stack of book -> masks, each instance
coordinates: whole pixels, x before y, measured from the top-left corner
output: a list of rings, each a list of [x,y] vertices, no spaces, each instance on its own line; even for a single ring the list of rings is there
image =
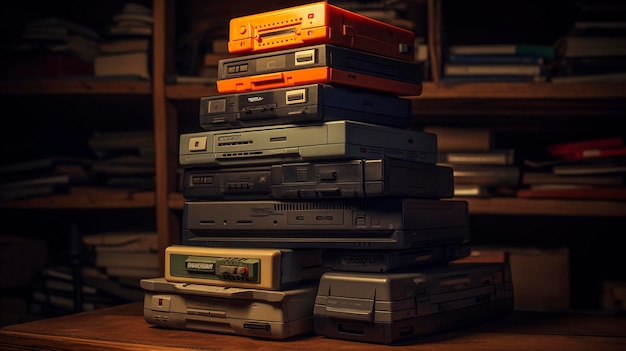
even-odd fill
[[[93,75],[93,62],[99,53],[98,45],[102,38],[98,32],[88,27],[64,18],[54,17],[37,18],[28,22],[18,38],[8,48],[8,55],[2,58],[3,67],[0,72],[3,78],[17,79],[54,78],[70,76]]]
[[[157,236],[156,232],[120,231],[113,232],[97,233],[83,236],[83,243],[94,253],[94,266],[104,271],[108,275],[117,279],[127,279],[134,280],[134,286],[138,287],[140,278],[149,277],[153,277],[159,275],[158,260]]]
[[[626,147],[623,137],[617,136],[573,141],[549,145],[547,149],[547,159],[537,162],[525,160],[526,167],[521,180],[522,186],[517,192],[517,197],[534,198],[599,199],[622,200],[626,199]]]
[[[70,265],[51,265],[44,268],[38,278],[34,280],[34,285],[31,298],[30,313],[39,316],[53,316],[70,314],[79,311],[85,311],[127,303],[141,301],[143,297],[142,292],[135,286],[126,283],[122,280],[109,275],[104,271],[95,267],[81,267],[79,281]],[[77,298],[76,289],[80,289],[80,298]]]
[[[486,128],[466,127],[434,126],[427,126],[423,130],[438,135],[438,164],[442,166],[451,167],[453,171],[454,183],[454,193],[455,197],[466,196],[475,197],[514,196],[519,183],[520,168],[516,161],[514,148],[496,148],[492,131]]]
[[[150,79],[150,54],[153,20],[152,9],[140,4],[129,2],[124,5],[121,11],[112,18],[112,24],[107,28],[105,39],[99,46],[100,54],[94,59],[94,72],[97,77],[133,79]]]
[[[123,188],[127,188],[131,190],[149,190],[154,188],[155,182],[154,136],[151,130],[133,130],[131,131],[121,131],[95,132],[87,143],[95,157],[92,161],[91,170],[94,177],[98,179],[99,183],[105,186]]]
[[[96,182],[90,171],[91,161],[86,158],[61,156],[52,156],[42,158],[10,163],[0,166],[0,199],[5,200],[13,200],[39,196],[58,194],[69,193],[72,186],[81,185],[91,185]]]
[[[550,65],[555,55],[554,48],[549,45],[531,45],[510,43],[512,44],[459,45],[452,45],[447,48],[448,56],[443,68],[443,81],[456,82],[507,81],[523,81],[544,82],[548,80],[551,72]]]
[[[551,80],[555,83],[576,82],[601,82],[626,81],[626,4],[617,2],[593,1],[579,1],[577,3],[578,15],[569,32],[558,40],[555,44],[558,55],[558,59],[555,68],[555,77]]]

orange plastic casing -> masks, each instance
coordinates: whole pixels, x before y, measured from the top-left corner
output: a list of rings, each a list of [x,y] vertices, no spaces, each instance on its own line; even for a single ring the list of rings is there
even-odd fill
[[[233,78],[221,80],[217,80],[217,89],[219,93],[234,93],[254,91],[287,87],[308,84],[318,83],[337,84],[350,86],[402,96],[419,96],[422,92],[422,84],[398,81],[393,79],[377,77],[364,74],[351,72],[339,69],[335,69],[326,67],[319,67],[250,76]]]
[[[267,51],[319,44],[332,44],[364,51],[407,61],[414,62],[414,35],[412,31],[358,14],[324,2],[317,2],[309,4],[234,18],[230,20],[228,49],[231,54],[240,54]]]

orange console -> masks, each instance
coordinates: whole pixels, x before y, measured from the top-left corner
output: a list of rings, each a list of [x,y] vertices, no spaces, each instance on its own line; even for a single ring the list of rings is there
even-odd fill
[[[230,20],[228,49],[230,53],[237,54],[260,52],[318,44],[332,44],[408,61],[414,61],[414,35],[411,31],[352,12],[325,2],[314,3],[234,18]]]

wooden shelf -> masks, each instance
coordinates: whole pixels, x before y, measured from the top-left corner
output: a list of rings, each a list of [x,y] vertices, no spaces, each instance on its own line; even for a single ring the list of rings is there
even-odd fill
[[[64,79],[62,80],[36,80],[14,81],[4,81],[0,82],[0,94],[54,94],[58,95],[63,94],[126,94],[149,95],[153,92],[151,82],[147,81],[111,80],[102,81],[98,80],[82,79]]]
[[[520,82],[508,83],[466,83],[424,82],[422,95],[409,98],[416,99],[536,99],[544,100],[563,99],[626,99],[626,83],[563,83],[559,84],[549,83],[524,83]],[[218,94],[217,90],[215,85],[193,84],[172,84],[166,86],[166,97],[172,99],[197,99],[204,96],[209,96]]]
[[[422,94],[418,99],[453,99],[462,98],[481,99],[485,98],[494,99],[539,99],[543,100],[558,99],[621,99],[626,98],[626,83],[528,83],[521,82],[507,83],[465,83],[425,82]]]
[[[550,216],[578,216],[601,217],[621,217],[626,216],[626,201],[571,200],[533,199],[505,198],[486,198],[482,199],[474,198],[456,198],[459,200],[464,200],[468,202],[471,214],[488,215],[527,215]],[[182,210],[185,200],[181,193],[176,192],[169,195],[169,208],[175,210]]]
[[[546,199],[495,198],[476,199],[472,198],[458,198],[468,201],[470,212],[472,214],[488,215],[492,214],[497,215],[527,215],[550,216],[577,216],[600,217],[622,217],[626,216],[626,201],[572,200]]]
[[[109,209],[134,208],[149,208],[155,206],[155,197],[154,192],[149,191],[137,192],[106,188],[77,188],[72,190],[69,194],[63,194],[30,198],[11,201],[4,201],[0,202],[0,208],[25,209]]]

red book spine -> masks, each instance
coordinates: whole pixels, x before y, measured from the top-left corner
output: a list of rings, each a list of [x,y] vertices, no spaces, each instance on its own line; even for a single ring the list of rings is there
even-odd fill
[[[621,147],[602,149],[592,149],[578,150],[573,153],[574,159],[600,158],[605,157],[613,157],[626,156],[626,146]]]
[[[575,142],[555,144],[548,146],[547,150],[550,155],[560,158],[570,158],[574,156],[577,151],[585,150],[614,148],[619,147],[624,145],[624,141],[622,137],[611,137],[607,138],[593,139]]]

